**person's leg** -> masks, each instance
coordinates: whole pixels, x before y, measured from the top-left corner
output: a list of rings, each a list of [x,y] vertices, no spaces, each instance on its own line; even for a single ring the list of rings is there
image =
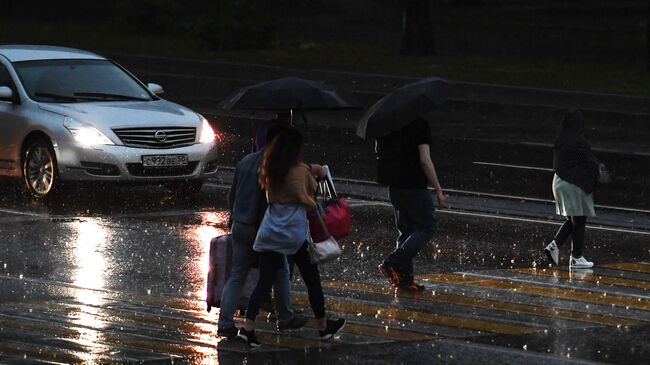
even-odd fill
[[[273,287],[275,305],[278,315],[278,323],[279,327],[290,322],[294,316],[291,300],[290,295],[291,297],[290,271],[286,256],[284,257],[282,269],[278,271]]]
[[[398,236],[396,242],[396,249],[399,248],[410,235],[413,229],[407,215],[405,214],[400,214],[400,209],[394,205],[394,212],[395,226],[398,232]]]
[[[573,222],[573,229],[571,233],[572,241],[572,255],[575,259],[583,256],[583,248],[584,244],[585,234],[586,221],[587,217],[583,216],[578,216],[574,217],[571,217]]]
[[[319,270],[317,265],[311,263],[309,257],[307,250],[308,246],[306,242],[298,251],[297,253],[291,256],[292,261],[295,263],[307,288],[310,305],[317,321],[320,327],[325,329],[326,319],[324,296],[321,283]]]
[[[306,242],[297,253],[291,256],[291,258],[298,268],[307,288],[310,304],[316,320],[319,336],[321,340],[327,340],[333,337],[342,330],[346,323],[345,319],[341,318],[334,320],[328,319],[325,310],[325,300],[322,288],[319,270],[317,265],[311,263],[309,257],[307,250],[308,246]]]
[[[411,233],[403,242],[386,260],[386,262],[395,263],[405,276],[403,279],[407,282],[412,281],[412,262],[424,244],[428,243],[432,238],[436,228],[435,209],[431,193],[425,189],[398,189],[390,188],[391,202],[398,207],[400,214],[400,221],[407,222],[402,224],[413,227]]]
[[[388,269],[393,269],[398,270],[399,266],[404,265],[404,261],[400,256],[400,249],[412,233],[412,224],[410,220],[403,196],[402,189],[389,187],[389,198],[394,210],[394,214],[395,226],[398,232],[395,249],[386,257],[383,263]]]
[[[572,217],[567,217],[566,221],[564,222],[556,234],[553,240],[554,240],[558,247],[562,246],[565,242],[568,237],[572,234],[573,228],[574,226],[572,221]]]
[[[232,264],[230,274],[222,292],[221,303],[218,322],[218,329],[234,328],[234,314],[237,309],[240,299],[241,291],[247,278],[250,269],[256,256],[252,249],[251,240],[254,239],[254,230],[246,226],[233,223],[233,230]]]
[[[259,280],[249,300],[244,327],[246,331],[252,331],[254,328],[254,323],[255,319],[259,313],[260,305],[265,301],[269,294],[279,270],[282,269],[285,258],[285,256],[275,252],[268,251],[259,253],[259,269],[260,271]]]

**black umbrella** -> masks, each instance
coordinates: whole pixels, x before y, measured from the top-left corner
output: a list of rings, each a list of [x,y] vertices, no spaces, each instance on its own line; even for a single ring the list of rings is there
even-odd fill
[[[266,110],[276,111],[285,110],[326,110],[356,108],[359,104],[353,95],[342,89],[315,81],[294,77],[288,77],[259,83],[242,88],[222,101],[220,105],[223,109]]]
[[[403,86],[385,96],[368,109],[361,119],[357,127],[357,135],[364,139],[368,137],[379,137],[387,135],[396,130],[400,129],[412,121],[423,116],[439,107],[447,97],[449,92],[448,81],[435,77],[429,77]]]

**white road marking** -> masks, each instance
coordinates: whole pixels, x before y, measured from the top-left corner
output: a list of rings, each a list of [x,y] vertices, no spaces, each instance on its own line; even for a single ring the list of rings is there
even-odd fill
[[[435,213],[444,214],[450,214],[477,217],[524,222],[530,223],[556,225],[558,226],[564,223],[562,222],[553,221],[538,219],[517,217],[500,215],[501,214],[478,213],[448,209],[437,209]],[[650,235],[650,232],[630,229],[610,227],[591,225],[587,225],[587,228],[598,230],[633,234]],[[391,203],[377,201],[349,200],[350,207],[363,207],[374,206],[391,207]]]
[[[28,216],[37,217],[49,217],[49,214],[45,214],[29,212],[3,208],[0,208],[0,212],[18,215]]]
[[[520,169],[535,170],[548,172],[552,172],[555,171],[551,168],[536,167],[520,165],[509,164],[495,163],[478,161],[474,161],[471,163],[478,165],[491,166],[504,167]]]

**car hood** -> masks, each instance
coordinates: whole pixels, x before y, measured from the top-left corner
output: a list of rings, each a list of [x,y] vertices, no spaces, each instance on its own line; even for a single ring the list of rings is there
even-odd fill
[[[41,109],[72,118],[91,125],[104,132],[114,128],[170,126],[189,127],[201,127],[201,122],[199,116],[191,110],[177,104],[164,100],[156,100],[154,101],[104,102],[78,103],[69,104],[57,103],[38,103]]]

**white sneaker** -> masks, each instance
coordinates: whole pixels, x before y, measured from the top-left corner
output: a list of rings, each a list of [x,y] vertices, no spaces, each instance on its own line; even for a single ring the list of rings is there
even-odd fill
[[[578,258],[573,258],[575,257],[571,256],[569,265],[571,269],[581,269],[590,268],[594,266],[593,262],[588,261],[582,256]]]
[[[555,241],[553,240],[544,250],[546,254],[548,259],[553,265],[557,266],[559,261],[559,251]]]

